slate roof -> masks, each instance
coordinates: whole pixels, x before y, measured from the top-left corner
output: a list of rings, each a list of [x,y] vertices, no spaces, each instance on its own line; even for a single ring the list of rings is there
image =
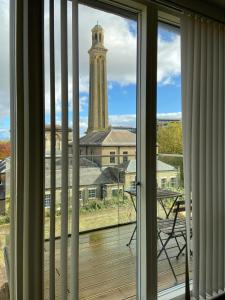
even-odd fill
[[[103,184],[110,184],[117,183],[117,179],[110,168],[100,169],[102,168],[96,167],[87,167],[83,168],[80,168],[80,186],[96,185]],[[56,188],[61,188],[61,170],[56,170]],[[46,170],[45,181],[45,185],[46,189],[50,189],[50,170]],[[69,187],[73,186],[72,185],[72,169],[69,169]]]
[[[136,160],[132,159],[134,160],[130,160],[120,165],[122,166],[119,167],[126,169],[124,170],[128,173],[135,173],[136,171]],[[169,171],[176,171],[177,169],[173,166],[170,165],[163,162],[158,159],[157,162],[157,170],[158,172]]]
[[[100,131],[87,133],[85,136],[80,138],[80,145],[87,146],[91,145],[92,146],[135,146],[136,144],[136,134],[126,129],[113,129],[113,128],[106,131]]]
[[[80,167],[98,167],[98,165],[94,162],[85,157],[80,157]],[[50,169],[51,165],[51,157],[49,156],[48,155],[45,159],[45,167],[48,171]],[[61,155],[57,157],[56,158],[56,169],[61,169],[62,162]],[[72,168],[72,157],[69,157],[68,162],[70,168]]]
[[[1,160],[0,163],[0,173],[5,173],[6,167],[6,161],[5,160]]]
[[[6,172],[7,168],[9,168],[8,162],[9,164],[10,160],[10,157],[9,157],[5,159],[0,161],[0,174],[4,174]]]

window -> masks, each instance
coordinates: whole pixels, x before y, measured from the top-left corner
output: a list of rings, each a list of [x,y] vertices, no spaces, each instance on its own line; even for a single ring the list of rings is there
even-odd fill
[[[45,208],[50,208],[51,204],[51,194],[45,194],[44,204]]]
[[[117,197],[118,195],[118,188],[113,188],[112,191],[112,197]],[[119,189],[119,194],[123,193],[122,192],[122,189]]]
[[[161,188],[166,188],[167,183],[167,179],[166,178],[162,178],[161,181]]]
[[[130,185],[131,189],[136,189],[136,182],[135,181],[131,181]]]
[[[170,187],[175,188],[177,184],[177,182],[176,177],[171,177],[170,180]]]
[[[115,152],[113,151],[114,152],[110,152],[110,162],[111,164],[115,164]]]
[[[88,192],[88,198],[91,199],[95,199],[96,197],[96,188],[92,188],[94,189],[89,189]]]
[[[125,151],[123,153],[123,162],[127,162],[128,160],[128,153],[129,152]]]

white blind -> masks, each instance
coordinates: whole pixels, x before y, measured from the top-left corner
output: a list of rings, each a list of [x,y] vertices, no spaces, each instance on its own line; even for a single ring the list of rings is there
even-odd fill
[[[224,158],[225,128],[225,118],[224,91],[225,79],[224,75],[225,64],[225,26],[198,16],[191,16],[183,15],[181,21],[182,78],[183,128],[184,152],[185,192],[187,200],[192,196],[193,206],[193,299],[208,299],[224,292],[225,282],[225,262],[224,258],[225,240],[224,234],[225,214],[224,198],[225,194],[224,183],[225,178],[224,173],[225,162]]]

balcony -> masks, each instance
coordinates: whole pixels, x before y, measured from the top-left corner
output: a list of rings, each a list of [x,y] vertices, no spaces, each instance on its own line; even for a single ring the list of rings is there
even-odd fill
[[[80,234],[80,263],[79,267],[80,283],[80,299],[136,299],[136,247],[135,240],[129,248],[126,245],[134,228],[134,225],[123,225],[123,226],[100,230],[92,232]],[[174,279],[167,261],[164,256],[158,265],[158,288],[160,291],[175,285]],[[60,299],[60,238],[56,242],[56,270],[55,274],[56,278],[56,299]],[[178,280],[177,284],[184,282],[185,277],[184,273],[185,269],[185,259],[182,255],[179,260],[173,259],[174,270],[178,275]],[[46,280],[45,287],[45,299],[48,299],[48,272],[49,242],[45,241],[45,276]],[[70,256],[68,259],[68,267],[70,264]],[[70,292],[70,287],[68,287],[68,295]],[[175,254],[175,249],[170,255]],[[70,267],[68,271],[70,275]]]
[[[135,189],[136,171],[136,157],[132,155],[127,156],[112,154],[116,157],[108,155],[100,156],[80,156],[80,192],[79,196],[80,208],[80,255],[79,259],[80,267],[80,299],[116,299],[135,299],[136,291],[136,234],[129,247],[127,246],[135,226],[136,218],[135,210],[129,194],[126,190],[130,188]],[[182,190],[183,175],[182,170],[182,157],[159,155],[157,161],[157,177],[158,187],[176,192]],[[158,290],[162,291],[185,281],[185,258],[182,254],[179,259],[171,258],[172,264],[177,277],[176,282],[164,252],[158,260]],[[61,157],[59,154],[56,158],[56,186],[55,243],[56,249],[55,258],[56,297],[60,299],[60,282],[61,220]],[[45,173],[45,241],[44,245],[45,251],[45,299],[48,299],[49,284],[50,214],[51,199],[50,186],[50,157],[46,156]],[[68,245],[68,274],[70,274],[70,265],[71,202],[71,183],[69,189],[69,195],[68,222],[69,226]],[[9,224],[2,224],[0,227],[1,247],[8,244]],[[0,263],[0,285],[4,291],[4,285],[7,280],[3,256],[1,252]],[[170,257],[176,257],[178,249],[172,240],[168,245]],[[158,218],[165,219],[165,213],[158,202]],[[173,200],[168,198],[165,202],[165,207],[168,211]],[[9,196],[6,192],[6,208],[9,204]],[[68,293],[70,293],[70,275],[68,281]],[[104,166],[99,166],[99,161],[104,161]],[[69,163],[69,172],[72,172],[72,165]],[[7,185],[9,185],[9,177],[6,173]],[[158,241],[158,251],[162,247]]]

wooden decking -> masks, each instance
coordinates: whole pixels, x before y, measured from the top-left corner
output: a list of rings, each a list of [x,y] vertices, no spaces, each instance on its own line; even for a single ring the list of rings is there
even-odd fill
[[[130,248],[126,246],[132,231],[135,225],[127,225],[115,228],[102,230],[80,235],[80,255],[79,259],[80,263],[79,281],[80,291],[79,299],[107,299],[109,300],[136,299],[136,256],[135,241],[132,242]],[[163,260],[158,262],[158,274],[159,290],[170,287],[176,284],[173,276],[167,261]],[[60,299],[60,240],[56,240],[56,299]],[[45,242],[45,299],[48,299],[49,281],[49,242]],[[184,273],[184,258],[181,256],[180,260],[173,259],[176,274]],[[68,278],[70,279],[70,248],[68,254]],[[184,274],[178,276],[178,282],[184,282]],[[70,282],[68,284],[68,295],[70,292]],[[68,242],[70,246],[70,238]]]

